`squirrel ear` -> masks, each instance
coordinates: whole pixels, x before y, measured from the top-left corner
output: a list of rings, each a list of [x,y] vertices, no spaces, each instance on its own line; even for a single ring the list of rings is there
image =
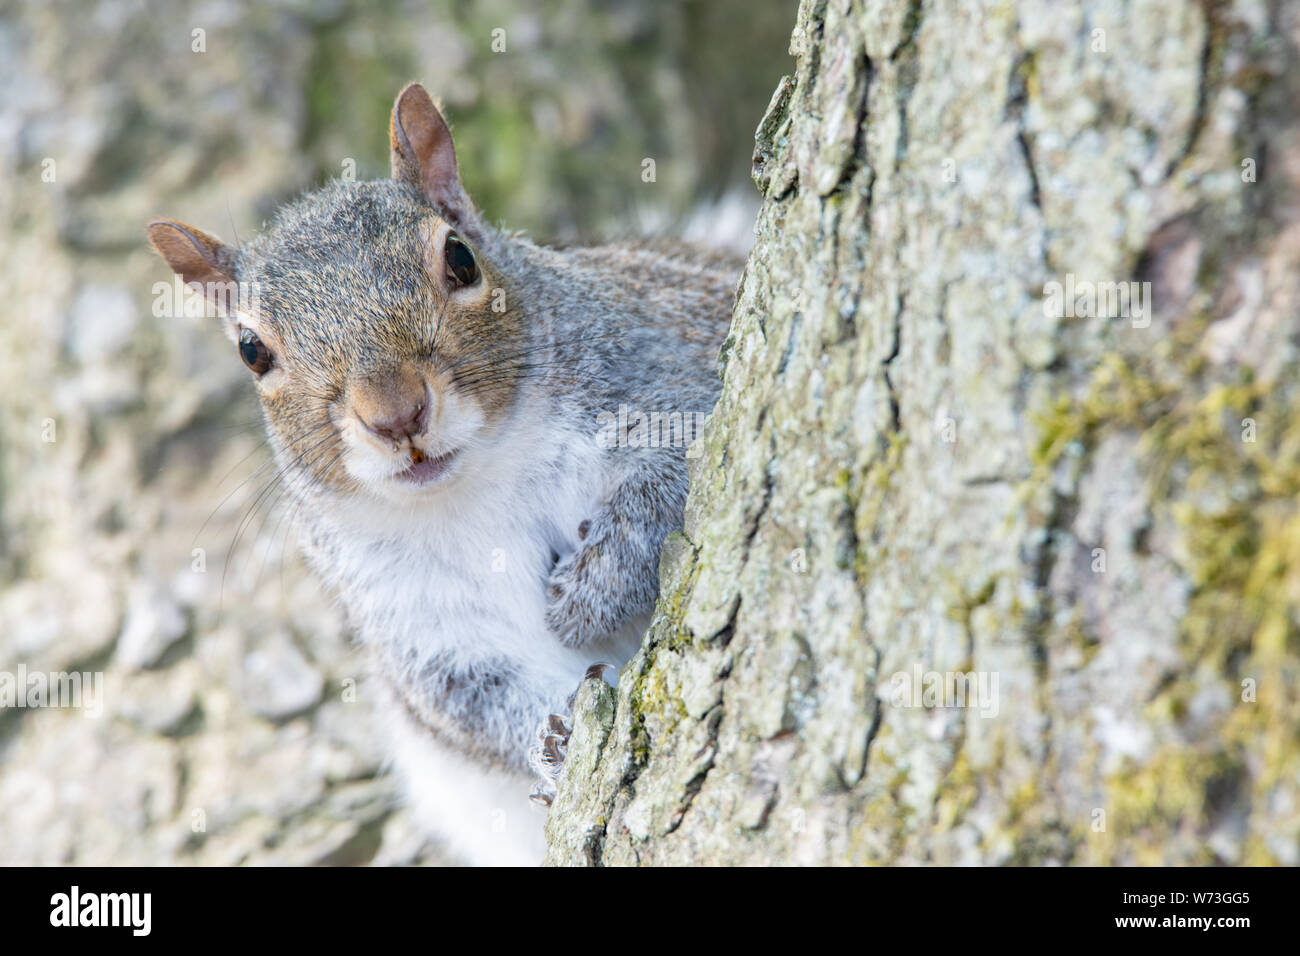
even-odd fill
[[[167,262],[184,283],[204,293],[209,300],[233,307],[232,293],[236,288],[235,250],[223,244],[220,240],[186,224],[171,219],[161,218],[149,222],[146,227],[151,245]]]
[[[426,90],[419,83],[411,83],[396,97],[390,123],[392,179],[414,185],[450,221],[462,225],[473,216],[473,206],[461,183],[451,135],[448,126]]]

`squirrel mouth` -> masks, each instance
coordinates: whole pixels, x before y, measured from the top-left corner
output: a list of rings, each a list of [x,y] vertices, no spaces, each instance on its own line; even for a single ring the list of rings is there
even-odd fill
[[[411,456],[412,465],[395,476],[399,480],[416,486],[429,484],[442,478],[446,473],[457,452],[455,450],[436,457],[430,456],[418,448],[412,448]]]

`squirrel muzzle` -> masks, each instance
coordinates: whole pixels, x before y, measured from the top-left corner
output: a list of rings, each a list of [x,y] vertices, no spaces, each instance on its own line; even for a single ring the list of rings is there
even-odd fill
[[[424,432],[428,424],[432,397],[430,390],[423,377],[414,367],[404,364],[368,376],[355,383],[350,391],[350,411],[366,429],[379,440],[396,446]]]

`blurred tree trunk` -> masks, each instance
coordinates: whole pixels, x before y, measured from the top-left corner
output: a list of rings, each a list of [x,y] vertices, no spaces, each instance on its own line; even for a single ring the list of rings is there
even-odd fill
[[[1284,2],[974,3],[804,1],[792,39],[797,74],[780,85],[758,131],[755,176],[766,198],[724,356],[724,392],[696,463],[686,531],[665,549],[662,599],[643,650],[623,672],[618,690],[584,687],[566,775],[549,823],[551,863],[1300,863],[1300,638],[1300,388],[1296,374],[1300,279],[1300,12]],[[982,699],[921,699],[928,672],[974,674]],[[1132,302],[1088,302],[1085,283],[1138,282]]]

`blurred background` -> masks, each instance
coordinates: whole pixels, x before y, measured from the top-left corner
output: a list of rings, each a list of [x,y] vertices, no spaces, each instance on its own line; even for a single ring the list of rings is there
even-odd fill
[[[212,321],[154,316],[155,283],[171,283],[170,270],[147,249],[142,224],[155,214],[176,217],[231,240],[253,236],[280,202],[333,176],[379,177],[388,175],[387,118],[395,93],[414,78],[441,98],[453,127],[464,181],[488,217],[543,239],[608,238],[713,224],[732,234],[758,203],[748,177],[754,130],[783,71],[796,2],[442,2],[438,0],[205,2],[0,2],[0,395],[0,670],[103,672],[102,717],[70,709],[0,709],[0,864],[447,863],[400,810],[370,718],[360,660],[331,601],[296,558],[294,524],[270,479],[256,401],[235,351]],[[655,183],[642,182],[642,159],[655,159]]]

